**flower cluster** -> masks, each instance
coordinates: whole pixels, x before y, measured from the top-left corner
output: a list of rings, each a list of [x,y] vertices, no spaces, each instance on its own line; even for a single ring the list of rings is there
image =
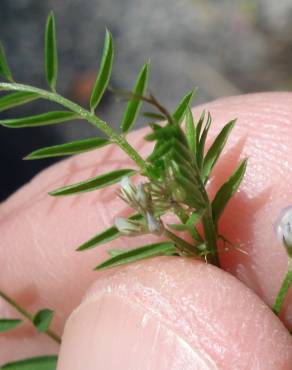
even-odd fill
[[[140,183],[136,186],[131,183],[129,177],[124,177],[121,182],[121,187],[119,195],[129,206],[137,211],[139,215],[143,216],[143,220],[136,220],[126,219],[122,217],[117,217],[115,220],[115,224],[118,230],[123,234],[129,236],[133,236],[148,233],[152,233],[157,235],[161,235],[164,231],[164,227],[160,217],[154,214],[153,209],[155,209],[153,206],[153,202],[151,194],[147,189],[146,184]]]

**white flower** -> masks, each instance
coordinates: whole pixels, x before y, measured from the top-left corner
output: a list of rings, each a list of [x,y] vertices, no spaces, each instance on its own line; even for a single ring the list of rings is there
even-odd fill
[[[145,191],[144,184],[141,183],[136,187],[133,185],[128,177],[124,177],[121,181],[120,186],[121,184],[121,188],[120,192],[122,199],[128,203],[131,207],[138,210],[138,211],[143,213],[147,208],[148,204],[148,199],[147,195]]]
[[[136,197],[137,203],[138,203],[144,208],[148,207],[147,206],[147,195],[145,191],[144,186],[141,182],[137,187]]]
[[[126,177],[123,177],[120,183],[120,185],[123,190],[128,192],[132,190],[132,185],[128,176],[124,176]]]
[[[138,223],[127,219],[122,217],[116,217],[115,220],[115,225],[116,227],[119,231],[121,233],[128,236],[135,235],[139,234],[142,230],[141,225]]]
[[[286,247],[290,249],[292,248],[292,206],[290,206],[282,210],[276,222],[275,227],[275,231],[278,239],[283,242],[284,241]]]
[[[148,212],[146,214],[146,218],[149,231],[152,233],[156,233],[160,234],[163,230],[163,229],[162,225],[160,221],[156,219],[155,218],[153,215]]]

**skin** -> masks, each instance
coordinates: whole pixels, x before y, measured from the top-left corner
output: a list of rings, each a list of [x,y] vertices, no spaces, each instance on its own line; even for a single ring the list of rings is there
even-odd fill
[[[221,248],[220,259],[224,271],[199,261],[162,257],[99,273],[93,272],[92,268],[106,257],[106,249],[134,246],[153,241],[154,237],[142,236],[140,240],[125,238],[83,253],[74,252],[76,247],[100,230],[112,225],[115,215],[126,215],[126,206],[115,196],[114,187],[73,197],[53,198],[47,195],[48,191],[122,166],[131,168],[133,165],[119,149],[111,147],[77,156],[59,163],[40,174],[0,206],[0,244],[1,288],[30,310],[35,311],[42,307],[50,307],[56,311],[53,328],[61,334],[67,321],[57,370],[98,369],[156,370],[177,369],[292,369],[292,339],[286,327],[292,329],[292,290],[288,295],[279,320],[270,310],[287,268],[287,255],[274,233],[273,226],[282,208],[291,204],[292,194],[291,179],[292,93],[266,93],[225,98],[194,109],[196,119],[204,108],[211,111],[214,121],[210,136],[214,136],[225,122],[237,117],[238,121],[209,185],[209,191],[212,196],[241,158],[249,157],[247,173],[240,190],[230,203],[221,220],[220,230],[226,238],[240,245],[240,250],[231,247],[228,252]],[[0,337],[0,365],[8,361],[36,355],[56,353],[58,347],[46,336],[37,334],[28,324]],[[130,135],[130,140],[145,156],[150,150],[149,144],[145,145],[140,131]],[[15,312],[0,300],[0,317],[16,317]]]

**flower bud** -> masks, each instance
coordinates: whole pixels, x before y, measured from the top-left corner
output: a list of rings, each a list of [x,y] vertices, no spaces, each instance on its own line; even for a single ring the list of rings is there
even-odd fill
[[[148,212],[146,214],[146,218],[149,231],[152,233],[154,233],[160,235],[163,231],[163,226],[161,222],[154,217],[155,216]]]
[[[287,249],[287,251],[291,251],[292,253],[292,206],[290,206],[284,209],[283,209],[278,218],[275,225],[275,231],[278,239],[284,243]]]

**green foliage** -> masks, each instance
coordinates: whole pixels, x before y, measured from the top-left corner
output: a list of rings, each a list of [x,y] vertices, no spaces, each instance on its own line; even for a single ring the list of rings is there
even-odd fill
[[[135,170],[127,169],[122,169],[120,170],[112,171],[108,173],[104,174],[88,180],[77,183],[72,185],[66,186],[50,192],[49,194],[53,196],[57,196],[72,195],[85,192],[89,192],[98,189],[103,188],[116,183],[120,181],[124,176],[131,176],[135,174]]]
[[[48,309],[43,309],[39,311],[38,311],[34,317],[33,319],[33,323],[34,325],[40,333],[45,332],[48,330],[50,325],[53,318],[54,313],[52,310]]]
[[[54,92],[56,88],[57,77],[58,71],[58,62],[57,49],[56,36],[55,23],[54,14],[51,12],[47,20],[45,36],[45,68],[46,78],[49,85]]]
[[[197,145],[197,132],[196,127],[194,123],[193,115],[191,110],[188,106],[188,108],[186,111],[186,136],[188,143],[189,148],[195,157],[196,157]]]
[[[0,76],[4,77],[7,81],[12,82],[13,82],[13,78],[7,62],[7,60],[4,48],[1,42],[0,43]]]
[[[247,164],[247,159],[243,159],[240,163],[238,167],[236,168],[234,172],[229,178],[221,187],[218,191],[212,203],[212,208],[213,216],[215,223],[217,223],[227,204],[231,198],[235,193],[238,189],[241,183],[245,173]]]
[[[1,97],[0,100],[0,112],[10,109],[23,104],[31,102],[39,98],[37,94],[33,93],[21,92],[15,92],[17,93],[12,93]]]
[[[133,127],[139,114],[142,104],[142,100],[135,96],[142,96],[146,93],[148,84],[149,76],[149,64],[145,64],[141,70],[138,76],[133,92],[134,96],[128,103],[125,110],[121,125],[122,132],[125,133],[129,132]]]
[[[0,90],[9,93],[0,97],[0,112],[40,99],[44,99],[58,104],[66,110],[49,112],[28,117],[1,120],[0,125],[10,128],[32,127],[57,124],[77,119],[84,120],[103,133],[106,138],[94,137],[39,149],[29,154],[25,159],[37,159],[77,154],[100,148],[111,143],[118,146],[135,163],[137,170],[122,168],[49,192],[53,196],[73,195],[100,189],[121,181],[120,196],[135,213],[126,219],[120,217],[116,219],[115,225],[100,232],[77,248],[79,252],[112,242],[122,236],[132,237],[144,234],[153,234],[162,238],[163,242],[141,246],[135,249],[109,249],[110,258],[97,266],[96,271],[162,255],[173,256],[203,257],[209,262],[219,265],[217,249],[217,240],[219,239],[218,222],[229,201],[238,189],[243,178],[246,168],[246,160],[242,161],[232,175],[221,187],[212,202],[209,197],[205,185],[221,155],[235,122],[231,121],[225,125],[214,140],[207,153],[205,147],[212,120],[210,113],[203,112],[197,123],[194,119],[190,107],[194,90],[183,97],[174,112],[170,113],[152,94],[147,94],[149,75],[149,65],[145,63],[138,76],[133,90],[120,92],[128,101],[121,122],[121,133],[114,131],[110,125],[95,114],[95,110],[102,99],[109,84],[114,58],[113,38],[110,32],[106,31],[100,66],[90,99],[88,110],[55,92],[58,72],[57,44],[54,16],[51,12],[47,20],[45,36],[45,73],[50,91],[14,82],[10,71],[2,44],[0,44],[0,75],[10,82],[0,82]],[[126,139],[126,134],[133,128],[140,113],[142,104],[151,105],[151,110],[143,114],[150,122],[151,131],[144,140],[153,141],[154,149],[145,160]],[[60,339],[50,328],[53,312],[48,309],[41,310],[33,315],[0,290],[0,296],[40,331],[59,343]],[[57,356],[43,356],[7,364],[0,369],[21,370],[56,370]],[[19,325],[22,321],[18,319],[1,319],[0,324],[0,333],[12,329]],[[143,175],[143,182],[136,186],[128,178],[136,174]],[[174,224],[166,224],[163,215],[174,214],[178,221]],[[180,125],[185,119],[185,131]],[[155,121],[167,121],[159,124]]]
[[[22,323],[22,320],[18,319],[0,319],[0,333],[3,332],[9,331],[9,330],[13,329],[18,326]]]
[[[24,159],[29,160],[48,158],[53,157],[64,156],[82,153],[88,151],[94,150],[102,147],[109,144],[110,140],[98,137],[88,139],[75,141],[68,143],[43,148],[35,151],[26,156]]]
[[[246,162],[243,162],[231,177],[219,190],[213,202],[210,201],[205,185],[215,165],[220,157],[235,121],[227,122],[205,154],[205,146],[212,120],[210,113],[205,117],[204,111],[196,123],[189,107],[195,91],[190,92],[182,98],[175,111],[171,113],[151,94],[147,95],[149,75],[149,65],[145,63],[138,76],[132,92],[119,91],[129,100],[121,122],[122,135],[116,132],[108,125],[93,113],[100,102],[108,86],[112,70],[114,54],[113,40],[110,32],[106,30],[104,46],[99,70],[90,99],[90,111],[55,93],[57,74],[57,53],[55,23],[52,12],[47,19],[45,48],[46,58],[46,76],[52,92],[20,84],[0,83],[0,89],[14,92],[0,99],[0,111],[40,98],[49,100],[59,104],[67,109],[67,111],[50,112],[30,117],[1,120],[0,124],[11,128],[30,127],[62,123],[74,119],[86,120],[106,135],[106,139],[95,137],[39,149],[28,155],[25,159],[36,159],[76,154],[99,148],[110,143],[118,145],[138,166],[138,170],[120,169],[61,188],[48,193],[53,196],[72,195],[96,190],[116,183],[126,177],[139,173],[146,178],[146,182],[137,188],[130,184],[122,191],[122,197],[139,216],[134,216],[119,223],[121,230],[114,226],[98,233],[79,247],[79,251],[89,249],[116,239],[125,233],[153,233],[166,235],[180,252],[192,255],[201,255],[203,245],[206,253],[216,253],[217,225],[219,218],[231,197],[237,190],[244,174]],[[144,138],[154,142],[154,149],[145,161],[124,137],[134,126],[143,102],[150,105],[157,110],[144,113],[145,117],[151,120],[167,120],[166,124],[149,123],[153,131]],[[192,240],[192,244],[172,233],[160,219],[162,215],[170,212],[176,214],[180,222],[176,225],[168,225],[172,230],[188,233]],[[1,65],[7,77],[8,68],[3,48],[2,52]],[[181,129],[181,124],[185,118],[185,132]],[[203,233],[198,231],[197,224],[203,227]]]
[[[76,119],[85,120],[104,134],[106,138],[94,137],[39,149],[29,154],[25,159],[36,159],[70,155],[100,148],[110,143],[118,146],[135,164],[137,169],[121,168],[78,183],[68,185],[48,193],[53,196],[72,195],[104,188],[121,181],[120,196],[133,211],[134,215],[127,219],[117,218],[114,226],[100,232],[77,248],[78,252],[112,242],[122,236],[133,236],[145,234],[153,234],[160,237],[165,241],[129,250],[114,249],[109,251],[110,258],[97,266],[96,270],[113,267],[156,256],[167,255],[195,257],[203,257],[209,262],[219,265],[217,242],[219,238],[218,222],[229,201],[238,189],[245,173],[247,160],[243,160],[231,176],[219,189],[213,201],[209,197],[205,185],[221,155],[235,122],[229,121],[219,133],[206,153],[206,143],[212,121],[210,113],[203,112],[198,121],[194,120],[190,107],[194,90],[183,97],[174,112],[170,113],[152,94],[147,94],[149,75],[149,65],[145,63],[138,76],[132,92],[119,91],[128,100],[121,124],[121,133],[114,131],[110,125],[95,114],[95,110],[102,99],[110,81],[114,56],[114,47],[111,33],[106,29],[104,45],[100,66],[90,99],[88,110],[55,92],[58,72],[57,46],[54,16],[52,12],[47,19],[45,38],[45,72],[50,91],[13,82],[2,45],[0,43],[0,73],[8,82],[0,82],[0,90],[11,93],[0,97],[0,112],[39,99],[44,99],[58,104],[65,110],[49,112],[28,117],[1,120],[0,125],[10,128],[32,127],[57,124]],[[144,139],[154,143],[154,148],[145,160],[127,140],[126,135],[134,126],[140,112],[142,103],[150,105],[151,110],[143,114],[150,122],[151,132]],[[0,290],[0,296],[41,331],[60,344],[60,338],[49,329],[54,312],[47,309],[41,310],[34,317]],[[56,370],[56,356],[45,356],[4,365],[1,369],[20,370]],[[8,330],[19,325],[21,321],[2,319],[0,323],[0,331]],[[174,224],[166,225],[163,215],[175,215],[178,221]],[[130,182],[128,178],[136,174],[143,176],[143,181],[136,185]],[[185,132],[181,124],[185,119]],[[154,123],[163,120],[167,123]]]
[[[206,182],[214,166],[219,158],[231,132],[234,126],[236,120],[232,120],[224,126],[220,133],[218,135],[209,149],[204,159],[202,173],[203,181]]]
[[[4,365],[0,368],[0,370],[56,370],[57,362],[57,356],[53,355],[51,356],[45,356],[30,358],[24,360],[8,363]]]
[[[204,120],[200,121],[202,120],[199,121],[199,126],[202,121],[202,127],[199,127],[197,137],[198,137],[197,154],[197,164],[199,169],[202,169],[204,158],[205,145],[208,133],[211,126],[212,120],[210,113],[208,113],[207,118],[205,125],[204,124]],[[203,129],[202,133],[201,133],[201,129]]]
[[[65,122],[71,120],[77,119],[80,117],[73,112],[67,111],[54,111],[47,113],[41,114],[28,117],[4,120],[0,120],[0,125],[10,128],[14,128],[33,127],[49,125],[57,124]]]
[[[169,242],[160,242],[162,243],[157,243],[143,246],[138,248],[122,252],[117,254],[106,261],[98,265],[94,270],[99,270],[111,267],[114,267],[130,263],[148,258],[164,255],[170,255],[176,253],[176,249],[173,243]]]
[[[192,91],[186,95],[181,101],[175,111],[172,116],[173,116],[174,120],[179,124],[181,124],[185,116],[187,110],[190,105],[194,95],[195,91]]]
[[[112,68],[113,63],[114,53],[113,41],[111,33],[107,30],[106,31],[104,45],[103,53],[102,57],[101,64],[97,78],[94,85],[90,100],[90,107],[93,112],[101,100],[108,85],[110,79]]]

